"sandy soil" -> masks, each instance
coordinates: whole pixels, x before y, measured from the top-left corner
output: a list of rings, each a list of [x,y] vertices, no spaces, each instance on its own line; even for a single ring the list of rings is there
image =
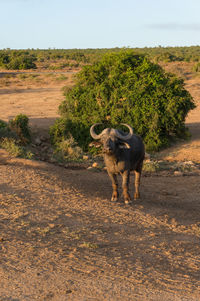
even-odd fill
[[[200,202],[199,197],[200,191],[199,176],[176,176],[171,173],[163,175],[163,173],[143,174],[141,188],[141,199],[128,206],[121,200],[116,203],[110,203],[111,185],[105,171],[65,168],[42,162],[12,158],[4,151],[0,149],[0,301],[44,300],[76,300],[80,301],[97,300],[109,300],[196,301],[200,300],[200,221],[199,216]],[[43,83],[39,89],[48,89],[43,93],[37,91],[38,83],[29,87],[36,92],[27,93],[27,88],[18,86],[20,82],[14,83],[8,78],[8,86],[0,87],[0,99],[2,107],[0,118],[6,120],[18,113],[28,113],[32,120],[34,126],[46,126],[50,123],[39,123],[46,118],[40,115],[42,111],[50,122],[57,117],[57,106],[63,97],[60,88],[63,84],[54,80],[46,85]],[[170,148],[171,158],[184,160],[185,156],[193,161],[198,160],[199,142],[198,127],[200,123],[198,117],[199,107],[187,119],[193,134],[192,141]],[[194,93],[194,83],[187,81],[187,86]],[[131,195],[133,195],[133,179],[131,179]],[[198,104],[198,85],[195,100]],[[169,156],[169,151],[161,156]],[[9,93],[15,87],[15,93]],[[55,94],[48,93],[54,91],[49,89],[54,89]],[[33,106],[37,100],[39,105]],[[190,148],[188,155],[186,147]]]
[[[0,189],[0,212],[1,218],[0,227],[1,231],[0,244],[1,261],[0,274],[0,300],[182,300],[200,300],[200,229],[199,212],[200,208],[199,197],[200,190],[199,177],[151,176],[143,176],[142,183],[142,199],[126,207],[123,202],[113,203],[109,202],[111,191],[110,182],[105,172],[93,172],[86,170],[74,170],[57,167],[51,164],[17,159],[8,159],[4,158],[4,164],[0,165],[1,178]]]
[[[183,77],[185,82],[185,87],[190,93],[195,101],[196,107],[194,110],[190,111],[186,119],[186,125],[189,129],[191,134],[191,138],[189,141],[185,141],[167,149],[160,153],[160,158],[172,161],[192,161],[200,163],[200,76],[192,71],[193,64],[180,62],[178,63],[170,63],[163,65],[166,71],[175,73],[178,75]]]
[[[55,119],[59,117],[58,111],[58,107],[64,98],[62,90],[63,86],[67,85],[68,86],[72,85],[73,81],[73,77],[77,71],[67,71],[63,73],[57,72],[48,73],[44,72],[36,73],[38,72],[20,72],[18,71],[13,77],[11,72],[7,72],[7,76],[0,77],[0,102],[1,106],[0,115],[0,119],[7,121],[11,119],[20,113],[25,114],[29,117],[31,129],[36,132],[42,129],[48,130],[49,126],[54,123]]]

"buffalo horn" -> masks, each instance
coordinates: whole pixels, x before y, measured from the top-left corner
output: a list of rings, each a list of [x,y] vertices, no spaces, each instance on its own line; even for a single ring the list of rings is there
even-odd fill
[[[98,135],[96,134],[94,129],[95,127],[96,126],[102,124],[100,123],[95,123],[95,124],[91,126],[90,130],[90,134],[94,140],[95,138],[96,140],[101,138],[101,133]]]
[[[122,140],[126,140],[130,139],[133,135],[133,130],[131,126],[127,124],[123,123],[121,124],[125,126],[129,129],[129,133],[126,135],[125,136],[121,134],[118,130],[115,130],[115,133],[118,138]]]

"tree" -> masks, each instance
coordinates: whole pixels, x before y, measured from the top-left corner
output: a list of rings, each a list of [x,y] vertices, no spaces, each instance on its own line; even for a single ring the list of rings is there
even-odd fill
[[[90,140],[89,133],[89,129],[92,124],[96,122],[102,122],[106,126],[119,127],[120,123],[128,123],[133,127],[135,132],[142,136],[148,150],[157,151],[161,148],[168,145],[171,137],[184,137],[186,130],[184,122],[188,112],[195,107],[192,97],[184,87],[184,82],[173,75],[165,72],[160,66],[149,61],[145,56],[136,54],[131,50],[124,50],[118,53],[109,53],[104,56],[102,60],[92,65],[83,67],[82,71],[78,75],[74,87],[65,91],[66,98],[59,107],[60,113],[62,118],[56,122],[55,126],[51,130],[51,135],[54,141],[61,139],[63,135],[70,132],[82,148],[86,150]],[[59,124],[62,124],[62,129],[59,133]]]

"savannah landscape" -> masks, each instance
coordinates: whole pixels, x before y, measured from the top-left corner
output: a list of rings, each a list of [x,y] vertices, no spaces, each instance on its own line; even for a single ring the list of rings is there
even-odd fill
[[[200,192],[199,178],[200,174],[200,75],[193,70],[194,62],[175,61],[160,63],[164,69],[184,78],[185,86],[195,100],[196,108],[189,113],[186,119],[186,124],[192,136],[187,140],[180,140],[170,147],[158,153],[150,154],[146,159],[145,166],[153,166],[158,163],[160,167],[156,170],[144,168],[141,184],[141,199],[125,205],[122,199],[115,203],[110,202],[111,192],[111,184],[103,165],[102,159],[88,156],[81,162],[71,162],[64,164],[51,159],[52,148],[49,142],[48,129],[59,116],[58,107],[64,98],[62,87],[73,85],[75,75],[82,66],[52,70],[43,68],[41,63],[36,70],[0,70],[0,119],[6,121],[21,113],[26,114],[29,118],[32,135],[32,148],[35,154],[34,160],[13,157],[3,149],[0,149],[0,170],[1,174],[0,189],[0,252],[1,256],[0,275],[0,301],[40,300],[100,300],[111,300],[200,301],[200,220],[199,216],[200,202],[199,196]],[[133,197],[133,178],[131,178],[130,192]]]

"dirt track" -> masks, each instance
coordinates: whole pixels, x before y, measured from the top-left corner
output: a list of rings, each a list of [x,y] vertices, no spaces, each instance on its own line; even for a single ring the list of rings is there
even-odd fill
[[[199,212],[200,208],[199,197],[200,189],[198,176],[174,177],[144,176],[142,180],[142,199],[127,207],[121,202],[112,204],[109,200],[111,192],[110,182],[104,172],[93,172],[86,170],[70,170],[45,163],[16,159],[6,159],[6,153],[1,153],[3,157],[0,167],[1,178],[0,189],[1,220],[0,225],[1,232],[0,243],[1,262],[0,275],[0,300],[125,300],[181,300],[196,301],[200,299],[200,233]]]
[[[96,172],[83,169],[68,169],[41,162],[10,158],[4,151],[0,149],[0,297],[0,301],[51,300],[60,301],[64,300],[86,301],[90,300],[133,301],[144,300],[161,301],[200,301],[200,197],[200,176],[161,176],[161,174],[145,175],[142,178],[141,192],[142,198],[130,206],[125,206],[122,201],[118,203],[110,203],[111,189],[110,182],[105,172]],[[27,80],[22,88],[20,82],[10,82],[6,88],[11,93],[5,93],[5,87],[0,89],[1,105],[0,119],[7,120],[19,113],[29,113],[32,127],[47,128],[57,116],[57,107],[63,97],[60,88],[66,83],[55,82],[45,83],[45,77],[41,82],[33,84]],[[187,84],[198,106],[196,110],[189,115],[187,121],[193,134],[192,140],[175,146],[160,155],[173,160],[189,160],[200,162],[199,109],[199,85],[188,80]],[[130,194],[133,195],[133,187]]]

